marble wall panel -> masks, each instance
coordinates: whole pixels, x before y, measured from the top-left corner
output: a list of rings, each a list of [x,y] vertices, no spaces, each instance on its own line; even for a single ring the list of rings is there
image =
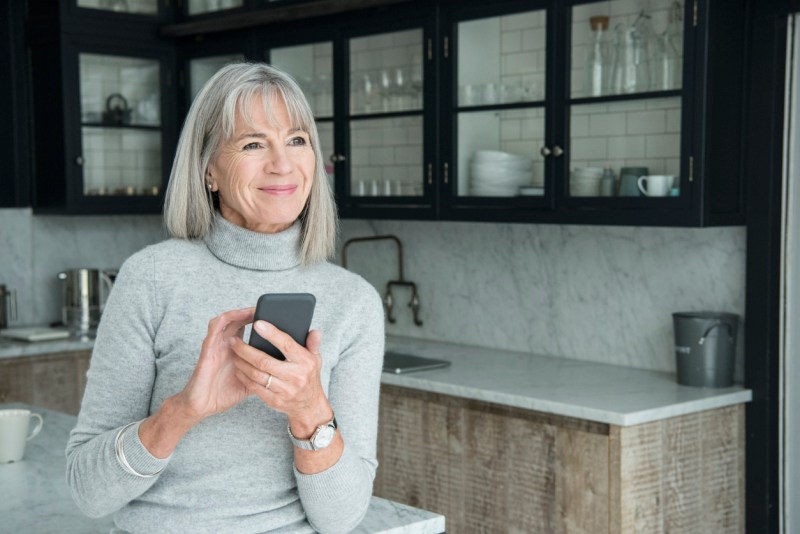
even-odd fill
[[[745,231],[744,227],[695,229],[413,222],[387,221],[343,221],[342,241],[356,236],[396,234],[403,242],[405,278],[418,284],[423,326],[414,326],[408,305],[410,291],[393,290],[396,324],[387,324],[387,333],[503,349],[516,350],[674,372],[672,312],[700,310],[732,311],[743,317],[745,288]],[[397,276],[395,248],[391,242],[359,243],[348,247],[348,268],[363,275],[384,295],[386,281]],[[737,375],[742,376],[742,358],[739,354]]]

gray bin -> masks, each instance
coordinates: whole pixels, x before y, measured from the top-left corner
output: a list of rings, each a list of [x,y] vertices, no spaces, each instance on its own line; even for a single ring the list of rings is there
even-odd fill
[[[703,311],[701,312],[681,312],[673,313],[673,318],[677,367],[677,382],[682,385],[705,387],[727,387],[733,385],[735,350],[739,316],[732,313]]]

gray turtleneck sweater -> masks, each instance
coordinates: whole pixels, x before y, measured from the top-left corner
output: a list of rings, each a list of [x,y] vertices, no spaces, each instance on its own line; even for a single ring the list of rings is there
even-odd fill
[[[280,234],[268,235],[247,231],[217,216],[214,232],[203,243],[173,239],[142,249],[122,265],[99,325],[80,414],[67,446],[67,481],[77,505],[90,517],[115,513],[116,532],[259,533],[346,532],[358,525],[369,505],[375,469],[379,388],[384,339],[382,302],[374,289],[360,277],[329,263],[299,266],[299,222]],[[293,450],[287,434],[287,418],[252,396],[228,411],[206,419],[187,433],[169,459],[151,457],[138,438],[138,423],[124,436],[124,452],[132,468],[143,474],[164,470],[156,478],[140,478],[126,472],[115,457],[114,440],[122,426],[145,418],[185,386],[196,364],[209,321],[224,311],[254,306],[260,294],[267,293],[309,292],[318,300],[311,327],[322,331],[322,383],[336,416],[346,448],[337,463],[322,473],[305,476],[293,467]]]

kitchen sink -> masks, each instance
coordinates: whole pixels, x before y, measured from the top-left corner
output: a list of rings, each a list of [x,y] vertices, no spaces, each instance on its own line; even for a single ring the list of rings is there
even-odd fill
[[[395,374],[401,374],[441,368],[449,366],[451,362],[437,359],[429,358],[406,354],[391,352],[385,352],[384,359],[383,372]]]

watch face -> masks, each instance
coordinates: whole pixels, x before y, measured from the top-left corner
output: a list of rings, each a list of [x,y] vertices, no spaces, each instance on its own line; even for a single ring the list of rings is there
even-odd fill
[[[313,441],[314,447],[318,449],[327,447],[333,439],[335,433],[335,429],[331,426],[326,426],[319,429],[318,433],[314,436]]]

